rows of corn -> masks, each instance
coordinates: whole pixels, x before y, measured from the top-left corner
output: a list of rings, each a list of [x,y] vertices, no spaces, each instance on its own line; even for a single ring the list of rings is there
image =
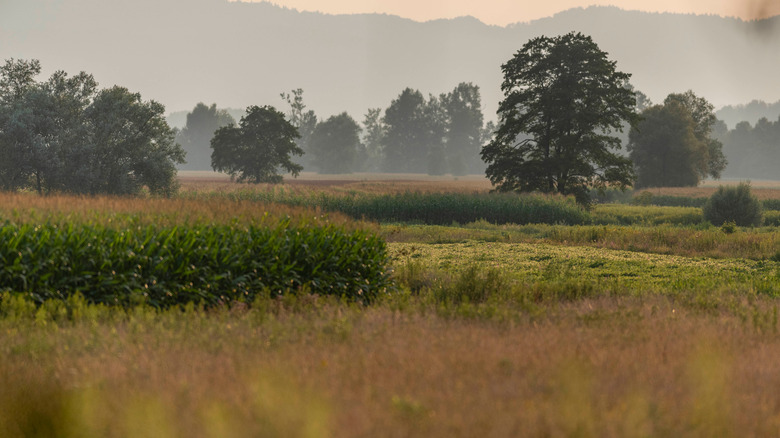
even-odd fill
[[[162,308],[193,302],[211,306],[239,301],[252,302],[259,294],[276,295],[301,292],[342,297],[351,301],[368,302],[392,289],[385,243],[367,224],[349,223],[338,217],[333,220],[315,212],[254,202],[157,200],[143,205],[132,199],[97,200],[93,198],[5,196],[0,212],[4,218],[0,225],[0,292],[23,294],[38,302],[81,294],[90,302],[127,306],[143,303]],[[115,204],[111,209],[119,214],[105,212],[106,202]],[[217,208],[225,211],[220,214],[208,214]],[[156,211],[147,209],[155,203]]]

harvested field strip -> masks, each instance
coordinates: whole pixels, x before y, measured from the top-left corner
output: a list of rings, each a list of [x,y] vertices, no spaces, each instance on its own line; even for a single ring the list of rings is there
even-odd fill
[[[464,242],[445,244],[389,243],[389,252],[397,266],[412,263],[417,263],[434,271],[456,273],[476,264],[508,274],[521,284],[538,284],[568,281],[591,284],[595,288],[594,293],[628,295],[654,291],[668,293],[684,291],[716,291],[730,289],[763,294],[774,297],[780,297],[780,263],[772,261],[754,261],[742,259],[726,259],[694,258],[587,247],[568,247],[545,244]]]

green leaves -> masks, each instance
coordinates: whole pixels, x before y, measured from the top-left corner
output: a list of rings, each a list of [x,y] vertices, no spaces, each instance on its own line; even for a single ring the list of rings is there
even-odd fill
[[[623,121],[636,122],[634,93],[625,87],[630,75],[617,71],[615,66],[590,38],[577,32],[553,38],[541,37],[530,40],[515,56],[502,66],[504,77],[502,88],[505,97],[499,107],[500,124],[494,139],[482,149],[482,157],[488,164],[486,174],[500,191],[539,191],[549,193],[574,194],[579,204],[589,204],[586,187],[628,186],[634,178],[631,163],[611,151],[620,147],[620,140],[611,133],[622,130]]]
[[[365,231],[346,232],[336,227],[294,227],[284,221],[272,228],[253,226],[243,230],[223,225],[160,228],[151,226],[120,230],[108,227],[84,224],[61,227],[52,224],[38,225],[16,225],[8,223],[0,230],[0,285],[6,290],[30,294],[37,300],[66,297],[80,291],[90,302],[131,305],[141,300],[158,308],[193,302],[203,302],[208,305],[237,301],[252,301],[257,294],[284,294],[306,289],[312,293],[341,296],[354,301],[368,302],[391,289],[384,241]]]
[[[297,176],[303,167],[291,161],[291,154],[302,155],[304,151],[296,145],[295,141],[299,136],[298,130],[286,120],[284,115],[271,106],[250,106],[245,116],[240,119],[239,126],[229,125],[218,129],[211,140],[212,152],[212,166],[214,170],[227,173],[239,182],[262,183],[282,183],[282,176],[278,173],[280,169]]]

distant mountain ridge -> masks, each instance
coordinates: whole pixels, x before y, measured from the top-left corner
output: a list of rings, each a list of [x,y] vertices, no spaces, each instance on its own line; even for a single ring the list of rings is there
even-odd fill
[[[780,71],[780,17],[753,22],[724,17],[634,12],[611,7],[574,8],[549,18],[502,27],[489,26],[472,17],[418,22],[384,14],[336,15],[297,11],[265,3],[234,3],[221,0],[16,0],[0,1],[0,57],[5,58],[40,58],[47,74],[58,68],[73,73],[83,70],[94,74],[102,86],[120,84],[165,104],[170,112],[190,110],[200,101],[235,108],[267,104],[284,107],[279,93],[303,87],[305,103],[322,118],[345,110],[360,120],[368,107],[385,107],[407,86],[435,95],[450,90],[460,82],[471,82],[481,86],[485,115],[493,119],[500,97],[501,67],[528,39],[541,35],[556,35],[575,30],[590,35],[618,64],[618,69],[633,74],[632,83],[658,103],[669,93],[690,89],[719,106],[747,103],[759,99],[769,102],[780,100],[776,71]]]

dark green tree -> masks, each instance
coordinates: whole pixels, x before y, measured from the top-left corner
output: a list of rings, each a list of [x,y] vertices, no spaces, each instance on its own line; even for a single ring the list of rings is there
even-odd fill
[[[178,189],[176,164],[184,162],[184,150],[174,141],[174,132],[166,122],[164,106],[154,101],[143,101],[140,94],[131,92],[123,87],[116,86],[99,91],[84,114],[90,125],[92,150],[86,161],[88,167],[86,171],[90,181],[82,190],[93,195],[98,193],[124,195],[139,193],[145,186],[151,194],[169,196]]]
[[[360,159],[365,156],[363,152],[363,146],[360,141],[360,125],[350,116],[345,112],[335,116],[332,116],[323,122],[318,123],[311,136],[309,146],[314,158],[313,162],[319,173],[334,174],[352,173],[360,163]]]
[[[499,191],[536,191],[574,195],[579,204],[590,204],[589,187],[603,188],[609,185],[622,188],[629,186],[633,180],[633,166],[630,160],[615,153],[621,146],[621,140],[613,133],[621,131],[624,121],[634,124],[637,120],[635,95],[626,86],[631,75],[616,71],[615,64],[589,37],[576,32],[552,38],[540,37],[530,40],[502,68],[504,79],[502,86],[504,97],[499,106],[499,127],[493,140],[482,149],[482,158],[488,165],[486,174]]]
[[[173,140],[173,132],[163,118],[164,106],[154,102],[142,102],[140,96],[120,87],[99,91],[93,76],[83,72],[71,77],[59,70],[44,82],[36,82],[35,77],[41,72],[38,61],[19,61],[9,60],[0,72],[0,177],[5,190],[33,189],[42,194],[53,192],[127,194],[137,194],[145,187],[155,194],[171,194],[176,188],[174,164],[182,161],[183,153]]]
[[[0,69],[0,184],[2,189],[6,191],[16,190],[26,186],[30,177],[31,169],[29,164],[35,139],[35,118],[30,102],[30,92],[39,86],[35,79],[42,69],[38,60],[27,61],[10,59]]]
[[[701,172],[707,168],[706,147],[696,136],[694,130],[694,123],[687,109],[678,103],[674,102],[664,105],[651,106],[642,113],[643,120],[630,132],[628,145],[629,155],[637,170],[636,188],[651,187],[671,187],[694,186],[699,183]]]
[[[176,142],[180,144],[186,153],[186,163],[180,167],[187,170],[211,170],[211,151],[210,142],[216,130],[221,127],[236,123],[235,119],[224,109],[218,109],[215,104],[208,106],[199,102],[186,117],[186,124],[176,136]]]
[[[643,120],[629,133],[628,151],[637,171],[636,187],[668,187],[697,186],[700,181],[708,176],[719,178],[727,163],[722,151],[722,143],[711,136],[717,120],[713,112],[713,106],[704,99],[689,91],[681,94],[671,94],[665,99],[664,104],[650,107],[642,113]]]
[[[481,109],[481,100],[479,87],[470,83],[462,83],[449,93],[441,95],[440,100],[446,115],[446,148],[449,171],[454,175],[463,175],[478,170],[481,166],[479,155],[482,144],[483,115]]]
[[[722,172],[727,165],[727,161],[722,151],[723,146],[720,141],[712,137],[712,131],[717,121],[714,111],[714,106],[705,99],[697,96],[690,90],[684,93],[670,94],[664,101],[665,104],[676,102],[684,106],[689,112],[694,123],[694,133],[698,139],[706,145],[707,149],[706,155],[707,165],[700,173],[700,177],[703,179],[710,176],[716,179],[720,178]]]
[[[284,115],[271,106],[252,106],[247,109],[246,115],[240,119],[238,126],[231,125],[217,129],[211,141],[213,151],[211,156],[212,168],[217,171],[226,173],[239,182],[262,183],[281,183],[283,179],[280,169],[297,177],[303,167],[292,161],[292,155],[303,155],[304,151],[294,143],[299,137],[297,128],[287,121]]]

